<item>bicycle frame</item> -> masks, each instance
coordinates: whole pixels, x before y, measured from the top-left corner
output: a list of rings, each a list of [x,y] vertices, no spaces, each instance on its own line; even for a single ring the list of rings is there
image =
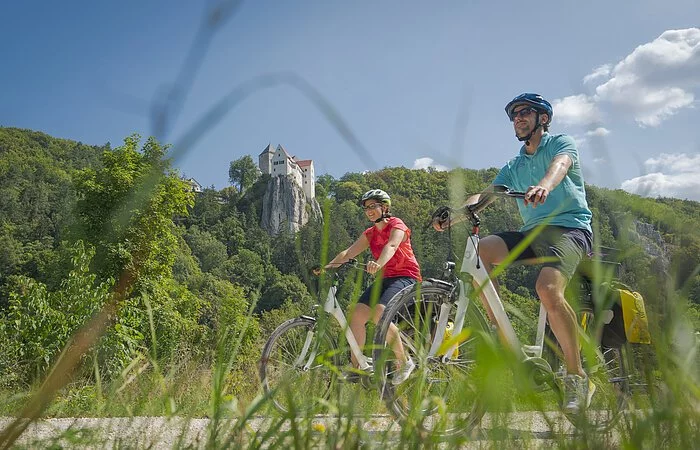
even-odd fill
[[[500,331],[508,344],[514,349],[521,349],[526,355],[537,357],[542,357],[545,330],[547,319],[547,313],[542,302],[540,304],[536,337],[534,345],[522,345],[516,335],[510,320],[506,314],[504,306],[478,254],[479,237],[478,234],[473,234],[468,240],[463,259],[462,266],[462,272],[470,274],[478,285],[482,287],[482,291]]]
[[[537,331],[534,345],[525,345],[521,344],[507,315],[503,304],[479,256],[479,229],[480,221],[474,210],[479,208],[470,209],[468,206],[466,209],[473,226],[472,232],[467,241],[462,263],[461,271],[470,275],[475,283],[479,285],[487,304],[491,311],[499,331],[506,342],[522,359],[533,358],[541,358],[544,346],[544,338],[547,319],[547,313],[544,305],[540,303]],[[458,279],[459,294],[457,302],[457,311],[455,316],[454,331],[455,335],[461,332],[469,302],[468,292],[472,290],[473,286],[465,286],[462,281]],[[434,356],[443,341],[449,314],[450,305],[444,303],[440,308],[436,332],[430,349],[429,356]],[[443,356],[443,363],[451,358],[460,343],[454,343]],[[504,192],[499,194],[514,197],[522,197],[523,193],[509,192]],[[484,206],[489,203],[483,202]]]
[[[356,359],[359,369],[367,371],[372,369],[371,359],[364,355],[351,330],[342,309],[339,304],[336,296],[338,281],[336,277],[329,289],[322,310],[333,317],[344,331],[344,335],[352,353]],[[310,330],[307,334],[302,350],[294,365],[300,365],[306,359],[303,369],[307,371],[313,363],[317,355],[317,349],[312,349],[307,359],[306,355],[311,347],[315,330]],[[317,317],[303,316],[316,321]]]

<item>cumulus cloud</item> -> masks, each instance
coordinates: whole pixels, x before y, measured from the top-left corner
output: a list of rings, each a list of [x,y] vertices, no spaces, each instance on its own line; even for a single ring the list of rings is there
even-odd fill
[[[700,27],[680,30],[668,30],[651,42],[639,46],[613,67],[609,74],[609,79],[596,87],[594,98],[596,102],[608,102],[615,106],[631,113],[636,121],[643,126],[657,126],[683,108],[692,107],[695,97],[693,90],[700,85]],[[584,78],[591,77],[602,72],[597,69],[593,73]]]
[[[566,125],[579,124],[585,125],[594,123],[599,121],[600,112],[593,98],[584,94],[570,96],[555,100],[552,105],[554,112],[554,117],[557,121]]]
[[[612,64],[605,64],[600,66],[594,70],[591,74],[586,75],[583,80],[584,83],[587,84],[598,80],[602,78],[608,78],[610,74],[612,68]]]
[[[621,188],[629,192],[650,197],[673,197],[700,201],[700,154],[688,155],[684,153],[678,154],[668,154],[664,153],[658,157],[645,160],[645,168],[651,173],[624,181]]]
[[[589,96],[584,94],[567,97],[553,102],[555,109],[555,118],[568,125],[591,125],[599,117],[600,111],[610,107],[630,115],[641,127],[655,127],[685,108],[692,108],[695,103],[696,93],[700,83],[700,28],[689,28],[678,30],[668,30],[652,41],[639,46],[617,63],[601,65],[583,78],[583,83],[593,87],[595,93]]]
[[[598,127],[598,128],[591,130],[590,130],[586,132],[586,136],[600,137],[604,137],[610,134],[610,130],[607,129],[603,127]]]
[[[448,169],[446,166],[435,164],[435,162],[432,158],[428,157],[423,157],[415,160],[413,165],[413,169],[425,169],[432,168],[438,171],[447,171]]]

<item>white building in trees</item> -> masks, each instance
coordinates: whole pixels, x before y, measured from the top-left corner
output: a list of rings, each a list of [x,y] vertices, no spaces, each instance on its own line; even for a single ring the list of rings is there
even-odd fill
[[[262,173],[271,175],[272,177],[279,176],[288,176],[302,188],[308,200],[315,199],[315,178],[313,160],[301,160],[289,155],[285,149],[279,144],[275,150],[270,143],[259,155],[259,167]]]

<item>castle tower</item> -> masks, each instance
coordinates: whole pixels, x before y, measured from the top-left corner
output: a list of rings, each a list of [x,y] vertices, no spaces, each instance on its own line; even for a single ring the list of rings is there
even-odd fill
[[[270,143],[265,148],[259,155],[259,162],[258,164],[260,169],[263,174],[271,174],[272,162],[273,157],[275,152]]]

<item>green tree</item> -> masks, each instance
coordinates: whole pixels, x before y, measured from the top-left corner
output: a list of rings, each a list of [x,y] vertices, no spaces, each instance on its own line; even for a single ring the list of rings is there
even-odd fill
[[[229,180],[233,186],[237,186],[241,193],[253,185],[260,175],[260,171],[250,155],[246,155],[230,163],[229,174]]]
[[[303,309],[311,305],[311,298],[305,285],[295,275],[282,275],[280,279],[274,284],[264,291],[257,305],[257,311],[265,311],[279,307],[288,301],[299,306]]]
[[[199,262],[202,271],[206,272],[210,272],[219,267],[228,259],[227,249],[225,244],[216,239],[212,234],[206,231],[202,231],[196,226],[192,226],[187,232],[184,237],[192,252]]]
[[[111,277],[117,279],[124,273],[133,281],[143,277],[157,279],[170,278],[177,247],[177,240],[172,219],[174,215],[185,216],[193,203],[194,195],[171,169],[169,160],[164,158],[167,148],[158,143],[154,138],[149,138],[139,151],[140,136],[134,134],[124,140],[124,145],[113,150],[102,152],[102,169],[84,169],[76,174],[75,181],[79,197],[77,211],[80,227],[79,235],[96,247],[96,262],[99,273],[105,278]]]
[[[219,277],[227,280],[244,288],[246,293],[257,292],[263,285],[265,278],[265,267],[261,257],[256,253],[250,250],[243,248],[238,253],[222,264],[220,268],[215,272]]]
[[[78,328],[92,316],[109,298],[109,282],[97,283],[95,275],[90,273],[89,267],[94,251],[79,241],[71,250],[72,255],[72,267],[69,274],[55,291],[49,290],[45,284],[24,276],[14,276],[11,284],[8,310],[6,315],[0,315],[0,339],[4,344],[0,349],[0,371],[3,375],[0,384],[31,384],[34,380],[39,379],[50,366]],[[127,362],[130,355],[112,353],[112,357],[121,359],[117,361],[106,361],[107,365],[121,366]],[[125,326],[118,329],[112,337],[116,340],[123,341],[122,337],[132,331]],[[104,346],[98,346],[98,352],[104,351]]]

